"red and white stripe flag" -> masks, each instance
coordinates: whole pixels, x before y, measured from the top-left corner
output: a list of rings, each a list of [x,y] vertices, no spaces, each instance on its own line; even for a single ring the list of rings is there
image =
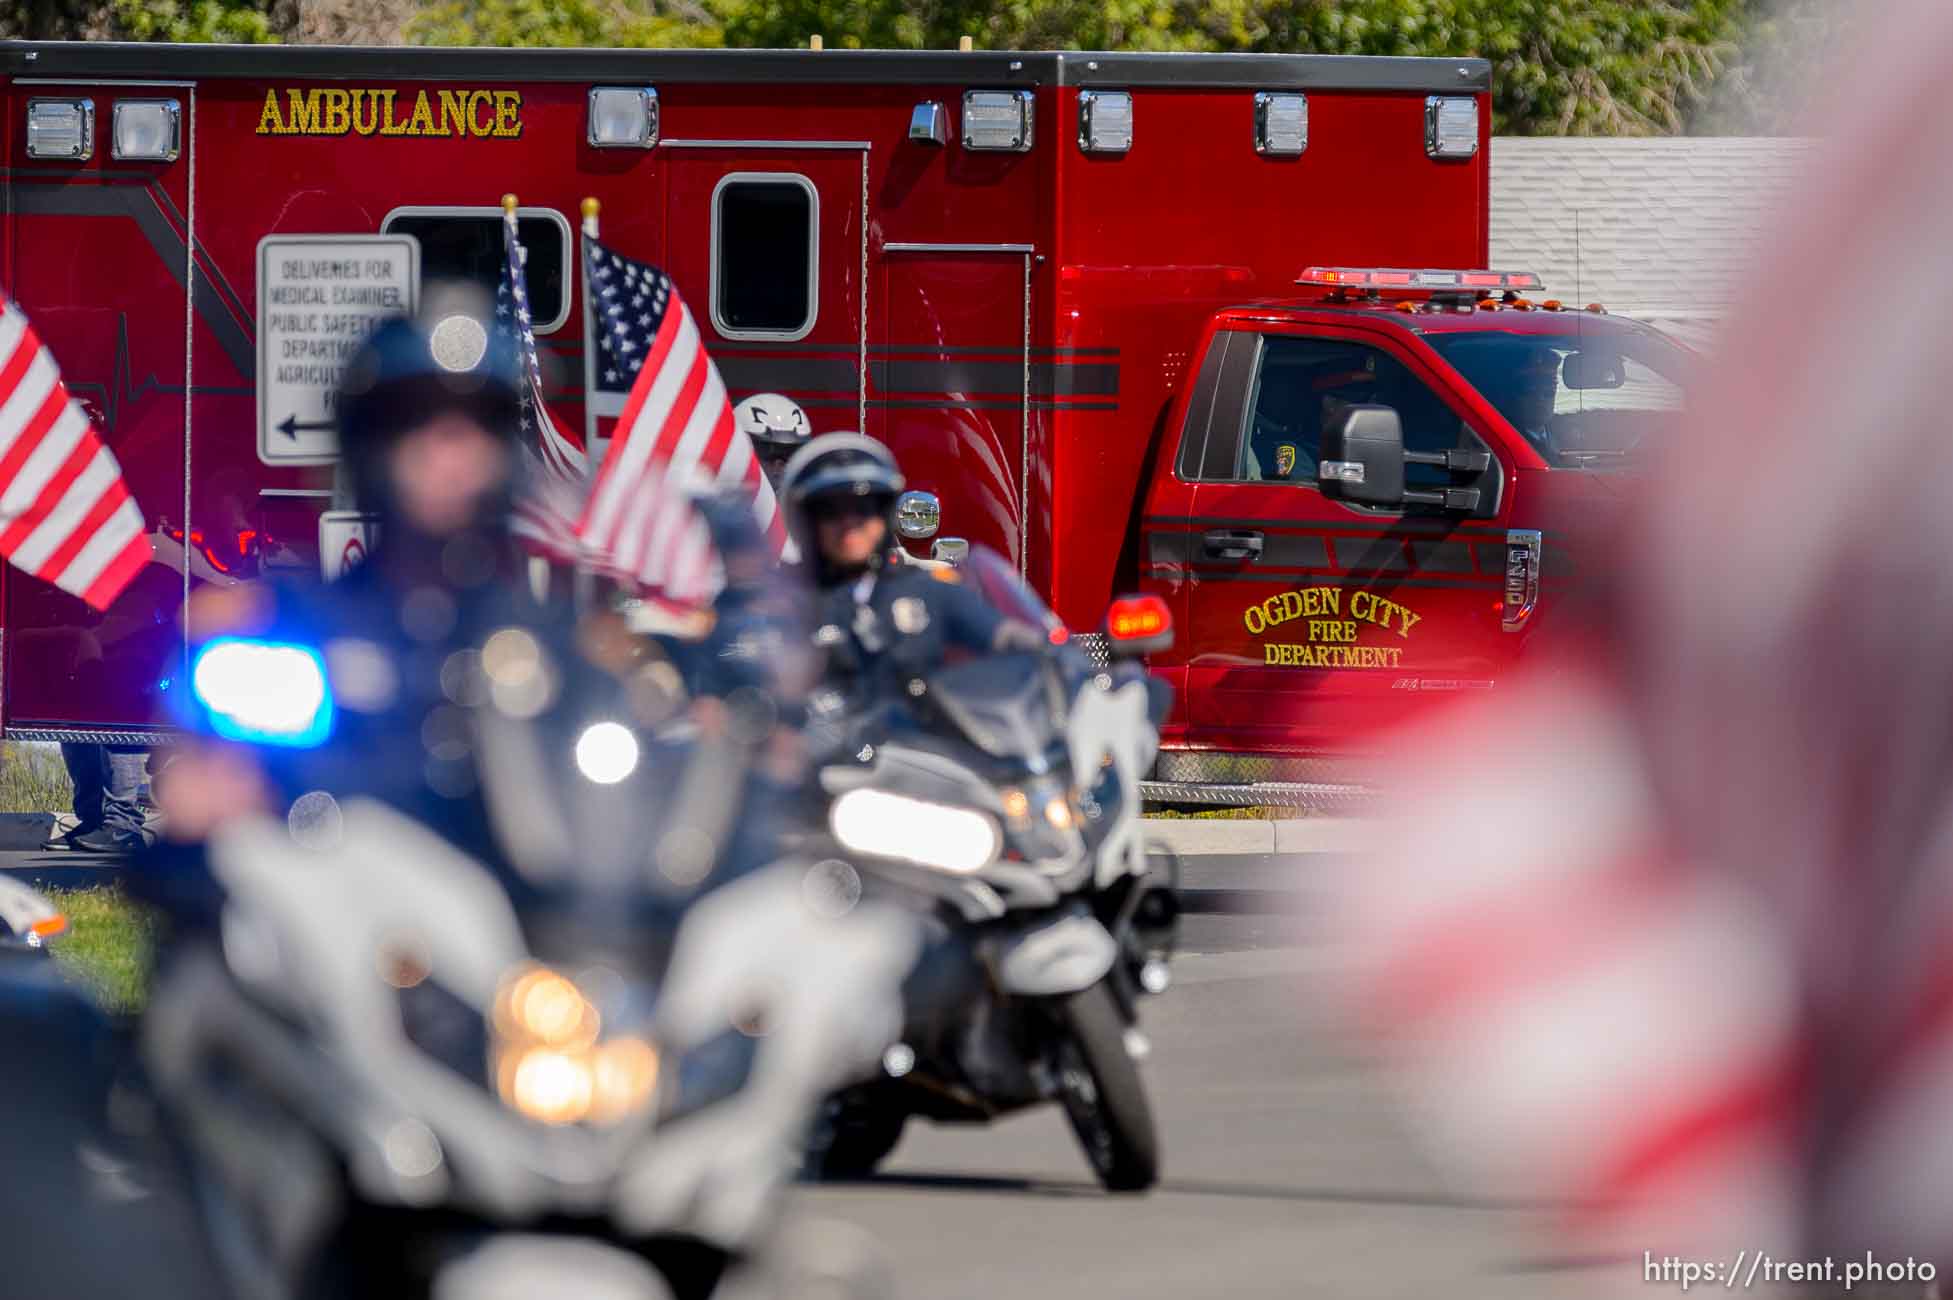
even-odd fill
[[[725,385],[706,352],[696,322],[670,278],[656,268],[622,257],[585,235],[586,284],[595,336],[596,399],[629,383],[616,428],[578,527],[587,551],[606,557],[609,567],[651,589],[682,600],[708,598],[718,584],[718,569],[709,534],[695,512],[669,509],[677,493],[736,487],[752,496],[754,516],[784,554],[787,544],[784,522],[750,439],[734,423]]]
[[[0,549],[13,566],[52,583],[99,610],[109,606],[153,555],[141,513],[125,483],[119,465],[63,384],[54,360],[14,301],[0,294]]]
[[[524,376],[521,392],[521,446],[528,468],[511,516],[511,532],[532,550],[565,566],[578,562],[580,547],[575,528],[588,486],[587,460],[582,449],[568,437],[544,400],[538,352],[526,282],[524,251],[518,237],[518,219],[512,200],[505,200],[505,255],[495,308],[497,328],[509,338],[523,360]]]

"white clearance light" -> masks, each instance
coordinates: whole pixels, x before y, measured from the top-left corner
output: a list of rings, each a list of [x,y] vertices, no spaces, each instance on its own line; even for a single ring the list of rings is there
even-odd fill
[[[1133,107],[1130,93],[1122,91],[1081,91],[1079,97],[1079,146],[1086,152],[1122,154],[1130,150],[1133,136]]]
[[[93,157],[94,113],[92,100],[82,99],[29,99],[27,107],[27,154],[30,158],[85,161]]]
[[[1295,157],[1305,152],[1308,139],[1308,103],[1305,94],[1259,93],[1255,97],[1255,148],[1262,156]]]
[[[650,87],[594,87],[589,91],[587,140],[591,146],[603,148],[650,148],[657,144],[659,135],[659,102],[657,90]]]
[[[1002,842],[995,822],[983,813],[872,789],[858,789],[842,794],[830,808],[830,827],[837,840],[849,851],[871,856],[904,860],[947,871],[966,873],[979,871],[994,861]]]
[[[333,708],[321,655],[310,646],[227,637],[213,640],[198,653],[191,672],[192,692],[207,711],[214,732],[228,739],[293,747],[313,747],[323,742],[332,730]]]
[[[1451,159],[1473,157],[1479,148],[1479,120],[1477,99],[1468,97],[1430,96],[1426,102],[1426,151],[1432,158]]]
[[[1033,95],[1028,91],[994,91],[972,90],[964,93],[962,115],[962,134],[964,147],[969,150],[1026,152],[1031,146],[1034,122]]]
[[[112,155],[115,160],[173,162],[180,154],[180,106],[175,100],[119,100],[114,106],[112,116]]]

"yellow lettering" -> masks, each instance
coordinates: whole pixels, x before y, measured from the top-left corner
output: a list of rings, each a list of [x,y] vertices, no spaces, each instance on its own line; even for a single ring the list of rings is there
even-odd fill
[[[322,111],[320,117],[321,133],[329,135],[344,135],[351,129],[350,95],[347,90],[339,88],[328,88],[322,91]]]
[[[1305,601],[1303,593],[1295,591],[1284,592],[1281,597],[1282,621],[1286,622],[1302,617],[1305,612]]]
[[[496,114],[495,136],[506,138],[518,138],[521,133],[519,115],[521,104],[521,94],[517,91],[496,91],[494,95]]]
[[[441,105],[441,123],[438,135],[466,138],[469,133],[467,118],[467,92],[442,90],[438,93]]]
[[[1417,622],[1421,621],[1422,616],[1414,613],[1406,607],[1398,606],[1398,613],[1401,621],[1400,636],[1408,639],[1410,630]]]
[[[271,89],[267,91],[256,134],[285,134],[289,133],[279,111],[276,89]]]
[[[1266,631],[1268,625],[1259,605],[1251,605],[1244,610],[1243,619],[1249,633],[1258,635]]]
[[[385,136],[399,136],[407,133],[407,126],[394,120],[393,114],[396,91],[391,88],[375,92],[382,104],[380,135]]]
[[[477,90],[468,94],[468,111],[470,128],[474,136],[484,138],[491,136],[495,131],[495,124],[492,112],[493,104],[493,97],[489,91]],[[490,109],[490,116],[485,119],[481,116],[482,109]]]
[[[304,92],[294,88],[288,91],[289,125],[285,133],[303,135],[319,133],[319,101],[321,92],[317,89]]]
[[[353,131],[360,136],[372,136],[379,129],[380,113],[379,91],[366,89],[354,89],[351,93],[352,98],[351,109]],[[362,108],[369,110],[363,113]]]
[[[1280,653],[1283,647],[1274,643],[1264,643],[1264,665],[1278,665],[1281,661]]]
[[[438,134],[435,126],[431,107],[425,90],[417,92],[415,105],[405,134],[413,136],[429,136]]]

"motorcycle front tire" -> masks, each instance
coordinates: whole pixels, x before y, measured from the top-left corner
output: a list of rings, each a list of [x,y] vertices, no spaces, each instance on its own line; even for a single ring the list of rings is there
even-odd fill
[[[1153,1187],[1159,1176],[1159,1146],[1156,1126],[1142,1080],[1125,1044],[1125,1022],[1112,988],[1103,980],[1060,1001],[1056,1058],[1061,1104],[1100,1182],[1110,1192],[1137,1192]]]
[[[809,1173],[818,1180],[855,1181],[870,1178],[882,1160],[897,1146],[905,1127],[908,1114],[889,1105],[837,1100],[830,1100],[815,1126],[808,1154]]]

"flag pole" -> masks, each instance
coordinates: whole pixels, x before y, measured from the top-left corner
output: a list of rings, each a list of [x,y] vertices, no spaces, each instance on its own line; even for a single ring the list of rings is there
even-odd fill
[[[597,350],[587,247],[580,247],[578,262],[582,268],[583,300],[582,304],[585,430],[585,455],[592,477],[596,474],[606,450],[597,436],[596,394]],[[595,576],[580,552],[576,568],[576,592],[578,609],[588,609],[595,593]],[[600,202],[595,196],[587,196],[580,202],[582,240],[594,241],[599,238]]]
[[[546,604],[551,586],[550,564],[546,558],[536,555],[527,557],[527,578],[531,595],[539,605]],[[519,205],[518,196],[513,193],[505,193],[500,199],[505,221],[512,225],[516,222]],[[526,250],[517,240],[518,255],[526,265]],[[543,413],[538,412],[539,418],[544,418]]]
[[[597,365],[593,305],[591,301],[587,249],[579,260],[584,269],[584,294],[583,303],[586,452],[593,467],[601,463],[603,448],[598,445],[595,403]],[[594,197],[585,197],[581,204],[581,235],[585,240],[596,241],[599,237],[600,201]]]

